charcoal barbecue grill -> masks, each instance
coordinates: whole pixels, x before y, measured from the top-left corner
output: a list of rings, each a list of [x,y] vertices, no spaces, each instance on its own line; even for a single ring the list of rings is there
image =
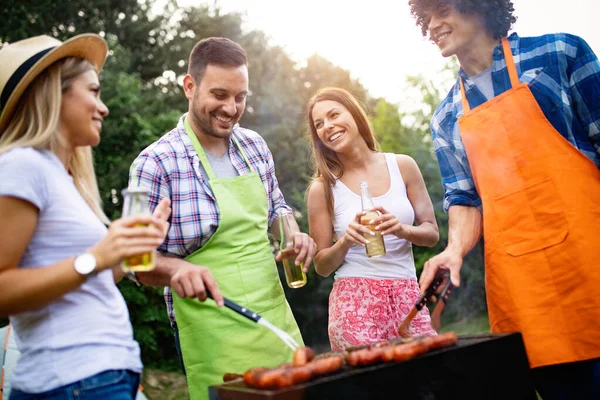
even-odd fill
[[[336,373],[285,389],[275,390],[261,390],[246,387],[241,379],[208,388],[210,400],[293,400],[308,399],[313,400],[364,399],[436,400],[537,400],[530,374],[529,367],[522,338],[520,333],[467,336],[460,336],[457,344],[447,348],[433,351],[408,361],[379,364],[363,367],[345,367]]]

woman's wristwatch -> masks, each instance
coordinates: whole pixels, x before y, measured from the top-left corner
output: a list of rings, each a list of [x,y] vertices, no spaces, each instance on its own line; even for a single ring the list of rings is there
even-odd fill
[[[85,253],[76,257],[74,261],[74,268],[76,272],[83,276],[88,277],[94,275],[96,271],[97,263],[96,258],[90,253]]]

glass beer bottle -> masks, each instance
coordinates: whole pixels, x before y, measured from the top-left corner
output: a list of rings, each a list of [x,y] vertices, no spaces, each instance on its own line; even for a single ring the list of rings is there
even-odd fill
[[[122,193],[124,201],[122,215],[122,217],[126,217],[136,215],[149,215],[150,213],[148,201],[149,192],[145,189],[141,187],[131,187],[123,189]],[[135,271],[148,271],[154,269],[155,265],[155,252],[148,252],[124,258],[121,263],[121,267],[124,272]]]
[[[298,231],[294,228],[296,224],[291,224],[292,214],[286,213],[278,212],[280,233],[280,249],[287,285],[291,288],[299,288],[304,286],[307,282],[307,277],[303,270],[304,263],[303,262],[299,265],[295,265],[296,254],[294,248],[294,234]]]
[[[380,215],[378,212],[373,210],[374,206],[367,182],[360,182],[360,189],[362,210],[367,214],[360,217],[360,223],[376,235],[366,234],[364,236],[368,242],[365,247],[368,257],[373,257],[387,254],[386,253],[385,243],[381,232],[375,230],[376,225],[370,223],[370,221],[376,218]]]

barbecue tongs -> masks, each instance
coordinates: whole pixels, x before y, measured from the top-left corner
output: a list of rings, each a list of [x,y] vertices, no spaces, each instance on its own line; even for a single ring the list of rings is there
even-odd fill
[[[399,327],[398,330],[399,335],[403,337],[409,336],[409,329],[412,321],[419,311],[424,307],[425,307],[428,301],[432,301],[434,305],[433,311],[431,314],[431,323],[433,328],[438,332],[440,328],[440,320],[441,314],[454,286],[451,284],[450,277],[450,270],[439,269],[433,281],[416,303],[413,308]]]
[[[269,329],[274,333],[289,347],[294,351],[298,349],[300,346],[290,334],[275,326],[257,313],[242,306],[224,297],[224,306],[245,317]],[[208,297],[214,300],[210,292],[207,291],[207,297]]]

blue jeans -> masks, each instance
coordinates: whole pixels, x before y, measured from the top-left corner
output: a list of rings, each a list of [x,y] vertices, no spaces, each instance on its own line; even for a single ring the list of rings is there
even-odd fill
[[[600,399],[600,359],[593,359],[584,361],[540,367],[532,369],[533,376],[536,388],[543,400],[595,400]]]
[[[109,370],[68,385],[63,386],[47,392],[35,394],[30,394],[13,389],[10,395],[10,400],[134,400],[137,394],[140,378],[139,374],[128,370]]]

